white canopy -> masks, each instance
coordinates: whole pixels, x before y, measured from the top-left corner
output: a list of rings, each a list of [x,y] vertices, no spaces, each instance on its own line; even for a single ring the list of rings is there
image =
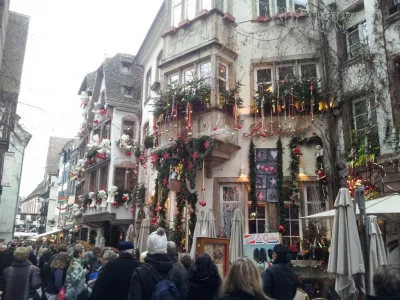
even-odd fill
[[[378,218],[388,220],[395,221],[397,222],[400,218],[400,194],[392,194],[394,195],[387,196],[373,200],[366,201],[366,215],[376,215]],[[302,219],[327,219],[335,217],[335,209],[327,211],[305,217]],[[356,213],[358,216],[359,212],[358,206],[356,209]]]
[[[13,236],[16,238],[25,237],[32,237],[36,235],[36,233],[32,233],[20,232],[14,232]]]
[[[60,230],[56,230],[49,232],[44,233],[34,236],[33,238],[37,239],[48,236],[49,235],[56,234],[64,230],[62,229],[58,229]]]

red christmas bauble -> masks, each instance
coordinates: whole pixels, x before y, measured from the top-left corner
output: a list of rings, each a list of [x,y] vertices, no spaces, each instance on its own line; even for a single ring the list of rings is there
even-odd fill
[[[281,225],[278,226],[278,231],[279,233],[283,233],[285,230],[285,228]]]
[[[130,157],[131,155],[132,157],[132,152],[131,151],[127,151],[126,154],[126,156]]]
[[[153,217],[155,218],[152,218],[152,223],[153,225],[157,224],[157,218]]]
[[[241,129],[242,127],[243,126],[239,125],[238,124],[237,129]]]
[[[118,206],[118,202],[116,200],[113,204],[114,206]]]
[[[101,112],[102,115],[105,115],[107,111],[104,109],[102,109]]]
[[[214,127],[213,130],[216,131],[217,129],[217,127]]]
[[[200,205],[204,207],[206,206],[206,202],[203,200],[199,202]]]
[[[127,201],[127,197],[126,196],[122,196],[122,201]]]

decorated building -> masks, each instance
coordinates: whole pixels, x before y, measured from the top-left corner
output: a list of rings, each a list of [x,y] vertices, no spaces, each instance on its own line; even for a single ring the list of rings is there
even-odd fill
[[[330,151],[327,113],[333,104],[322,89],[324,70],[319,42],[318,22],[313,22],[311,15],[317,11],[305,1],[192,1],[166,0],[161,7],[136,57],[136,62],[144,68],[142,107],[141,147],[139,180],[146,187],[146,205],[136,210],[135,220],[138,224],[143,216],[150,219],[152,224],[171,228],[171,236],[183,250],[190,246],[195,223],[201,212],[213,209],[218,236],[229,237],[234,208],[240,208],[245,218],[245,233],[283,232],[283,243],[298,253],[309,228],[308,223],[299,218],[331,208],[332,203]]]
[[[69,175],[71,180],[75,181],[75,194],[83,212],[80,234],[81,238],[87,240],[92,244],[103,242],[107,245],[116,245],[118,241],[125,238],[128,227],[132,223],[135,197],[134,192],[137,188],[137,170],[138,142],[140,135],[142,69],[134,64],[134,56],[126,54],[118,54],[113,57],[106,58],[96,71],[88,74],[84,79],[78,93],[81,99],[83,122],[79,134],[80,140],[77,146],[76,162]]]

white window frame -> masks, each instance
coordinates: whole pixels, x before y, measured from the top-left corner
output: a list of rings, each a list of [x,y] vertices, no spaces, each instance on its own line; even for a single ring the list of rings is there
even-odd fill
[[[273,67],[271,64],[270,66],[264,67],[260,67],[254,68],[254,90],[258,90],[259,85],[258,78],[258,71],[263,70],[270,70],[271,74],[271,80],[270,82],[266,82],[264,83],[271,86],[271,89],[273,89],[274,76],[273,75]]]
[[[219,80],[224,81],[225,83],[225,88],[226,90],[229,89],[229,65],[226,64],[222,62],[219,62],[218,67],[218,74],[217,79],[218,77],[218,93],[219,91]],[[219,71],[220,65],[224,66],[226,71],[226,78],[221,77]]]
[[[352,105],[353,113],[353,119],[354,127],[356,132],[365,130],[372,127],[377,127],[377,119],[375,120],[376,124],[374,125],[371,124],[372,114],[375,110],[375,117],[376,115],[376,108],[374,109],[372,108],[373,100],[374,99],[368,98],[361,98],[353,101]],[[357,116],[361,116],[363,114],[357,115],[356,116],[355,105],[357,103],[361,103],[359,102],[364,102],[365,104],[367,117],[368,123],[366,127],[362,128],[357,128],[357,124],[356,119]]]
[[[147,73],[146,76],[146,80],[145,85],[146,83],[146,88],[145,92],[146,92],[145,98],[146,100],[150,98],[151,94],[151,86],[152,82],[151,84],[152,73],[152,69],[150,68]]]
[[[208,82],[207,81],[208,78],[209,79],[209,83],[211,86],[212,70],[212,66],[211,61],[205,61],[198,64],[198,74],[199,78],[204,79],[207,79],[204,81]],[[209,64],[210,66],[210,72],[209,76],[205,77],[202,77],[201,71],[201,67],[204,65],[206,65]]]
[[[196,74],[194,67],[189,67],[191,68],[187,68],[182,71],[182,80],[183,84],[187,84],[186,83],[191,81],[195,78]],[[191,71],[192,75],[191,74],[191,79],[187,81],[186,72],[189,72],[187,71]]]
[[[186,19],[191,20],[195,18],[197,13],[197,0],[186,0],[185,3],[185,15]],[[190,5],[194,5],[192,13],[189,9],[192,6]],[[192,15],[190,14],[191,12],[192,14]]]
[[[285,235],[286,232],[285,231],[282,235],[282,241],[283,243],[283,238],[289,238],[290,242],[290,245],[293,245],[293,239],[299,239],[299,243],[302,238],[302,230],[301,221],[302,211],[301,207],[298,207],[299,212],[299,218],[297,219],[293,219],[291,218],[292,210],[289,206],[289,217],[287,220],[285,217],[285,222],[288,221],[289,221],[289,227],[290,233],[291,235],[291,230],[292,222],[298,221],[299,225],[299,234],[298,236],[290,235]],[[293,205],[291,204],[287,203],[290,205]]]
[[[347,42],[348,54],[351,59],[360,55],[364,47],[368,45],[368,33],[366,21],[365,20],[347,29]],[[350,35],[357,31],[358,33],[359,42],[352,45],[350,45]],[[359,45],[359,47],[354,50],[351,48],[357,45]]]
[[[283,11],[279,11],[278,4],[278,0],[266,0],[267,3],[268,1],[269,9],[269,14],[266,16],[269,16],[281,13],[286,13]],[[296,12],[295,5],[295,0],[285,0],[286,4],[286,12]],[[260,4],[261,0],[258,0],[257,2],[256,0],[257,17],[263,16],[264,15],[260,15]],[[306,12],[307,10],[308,4],[308,0],[306,0],[305,8],[307,8],[303,11],[300,12]]]
[[[181,83],[180,82],[180,73],[178,72],[174,72],[176,73],[173,73],[169,75],[168,76],[168,85],[177,84]],[[177,80],[172,81],[172,78],[176,77],[177,75]]]
[[[251,203],[249,200],[248,204],[248,208],[247,219],[248,231],[246,231],[250,234],[254,234],[265,233],[266,230],[270,230],[269,225],[268,213],[267,208],[266,202],[259,202],[260,205],[257,206],[257,212],[260,212],[261,209],[263,209],[265,213],[265,218],[258,218],[258,214],[257,217],[255,220],[249,218],[249,214],[253,212],[252,208],[251,207]],[[256,227],[256,232],[254,233],[250,233],[250,223],[251,221],[255,221]],[[265,223],[264,224],[264,228],[258,228],[258,221],[261,221],[262,219]]]
[[[171,0],[171,26],[176,27],[178,27],[180,22],[182,21],[182,18],[183,2],[184,4],[183,0]],[[180,5],[180,14],[179,19],[177,22],[177,24],[175,24],[175,12],[177,7],[179,7]]]

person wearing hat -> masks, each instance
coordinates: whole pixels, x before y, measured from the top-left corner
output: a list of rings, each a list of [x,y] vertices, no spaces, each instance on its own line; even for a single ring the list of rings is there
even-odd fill
[[[286,300],[293,300],[295,296],[297,288],[297,278],[293,271],[288,265],[289,263],[288,250],[284,245],[278,244],[273,249],[273,264],[262,273],[262,280],[264,293],[269,297],[273,299]]]
[[[167,238],[164,228],[159,228],[149,235],[147,243],[147,255],[145,259],[145,263],[135,270],[132,276],[128,300],[150,300],[156,288],[156,284],[159,282],[156,278],[163,280],[168,279],[174,283],[180,295],[180,300],[186,300],[186,293],[184,287],[184,279],[176,269],[170,257],[167,253]]]
[[[132,254],[133,248],[133,244],[129,241],[125,242],[120,242],[118,247],[119,253],[119,257],[107,263],[97,279],[96,286],[93,291],[92,300],[122,299],[127,299],[130,286],[130,281],[133,273],[136,268],[141,265],[137,260],[135,260]]]

